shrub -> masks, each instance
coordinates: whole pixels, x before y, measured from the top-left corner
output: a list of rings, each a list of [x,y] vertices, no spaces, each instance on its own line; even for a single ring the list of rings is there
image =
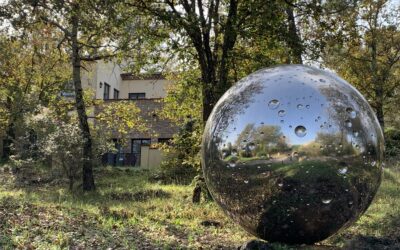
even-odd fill
[[[201,125],[197,122],[193,120],[189,120],[180,130],[178,134],[173,138],[172,145],[161,145],[167,155],[161,166],[161,175],[164,179],[166,181],[182,183],[190,183],[196,175],[200,173],[200,155],[201,129]]]
[[[400,130],[398,129],[393,128],[389,128],[385,130],[385,149],[386,155],[391,156],[396,156],[400,155]]]

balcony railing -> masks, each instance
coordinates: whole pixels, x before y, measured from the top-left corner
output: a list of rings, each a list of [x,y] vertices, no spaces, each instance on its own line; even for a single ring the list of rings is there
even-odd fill
[[[107,153],[102,156],[102,163],[103,165],[122,166],[140,166],[140,155],[131,153],[116,153],[118,154],[111,153]]]

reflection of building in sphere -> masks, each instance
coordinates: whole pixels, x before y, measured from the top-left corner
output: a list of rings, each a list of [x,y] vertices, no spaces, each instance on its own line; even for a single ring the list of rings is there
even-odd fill
[[[202,160],[207,184],[214,198],[227,214],[250,232],[266,240],[290,243],[313,243],[324,239],[355,221],[369,206],[379,186],[381,178],[381,164],[383,156],[383,136],[378,123],[371,109],[363,97],[354,88],[334,74],[309,67],[294,65],[261,70],[240,81],[227,92],[217,104],[207,123],[204,134]]]

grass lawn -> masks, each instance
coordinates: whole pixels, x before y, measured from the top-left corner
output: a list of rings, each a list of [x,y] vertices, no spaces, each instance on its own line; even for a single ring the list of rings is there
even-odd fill
[[[29,183],[24,179],[16,181],[15,177],[7,168],[1,167],[0,172],[0,249],[174,249],[220,249],[235,249],[244,242],[254,238],[228,219],[214,202],[203,202],[197,206],[191,203],[192,186],[163,185],[148,181],[152,172],[140,170],[129,170],[121,168],[102,168],[96,170],[97,186],[96,192],[79,195],[73,195],[65,189],[66,183],[49,183],[38,181]],[[342,248],[355,249],[381,249],[399,244],[400,232],[400,168],[396,166],[385,170],[383,182],[377,196],[365,215],[351,227],[323,242],[321,244]],[[217,221],[219,225],[203,226],[203,221]],[[293,247],[275,245],[275,249],[293,249]]]

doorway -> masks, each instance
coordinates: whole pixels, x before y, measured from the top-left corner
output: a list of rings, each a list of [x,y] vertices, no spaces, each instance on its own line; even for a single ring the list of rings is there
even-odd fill
[[[143,139],[132,139],[131,150],[132,155],[133,159],[132,160],[133,166],[140,166],[141,152],[141,147],[144,146],[149,146],[151,142],[151,139],[145,138],[141,138]]]

